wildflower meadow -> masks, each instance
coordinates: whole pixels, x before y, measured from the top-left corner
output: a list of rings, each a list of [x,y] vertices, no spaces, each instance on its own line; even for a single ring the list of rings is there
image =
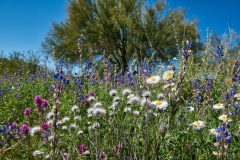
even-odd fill
[[[134,60],[129,62],[129,66],[125,72],[119,71],[117,66],[112,65],[105,56],[101,61],[103,68],[102,73],[96,66],[95,60],[91,57],[84,62],[79,61],[80,70],[78,74],[64,59],[55,59],[54,63],[55,69],[50,69],[43,65],[38,67],[35,73],[26,72],[20,65],[17,73],[11,73],[7,70],[1,75],[0,86],[0,103],[1,109],[0,113],[1,121],[0,132],[1,136],[0,147],[0,159],[53,159],[69,159],[130,160],[147,160],[208,159],[230,159],[234,160],[240,159],[239,144],[240,135],[239,110],[240,92],[239,88],[240,80],[239,61],[238,57],[232,57],[228,52],[229,46],[223,42],[217,48],[213,48],[207,43],[204,51],[199,58],[195,57],[193,51],[194,44],[187,40],[179,49],[179,56],[166,63],[151,64],[149,59],[144,59],[141,63]]]

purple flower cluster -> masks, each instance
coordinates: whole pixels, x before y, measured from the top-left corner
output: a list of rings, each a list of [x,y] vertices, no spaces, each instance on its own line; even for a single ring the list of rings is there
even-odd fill
[[[44,110],[49,106],[49,102],[45,99],[44,99],[39,95],[37,95],[34,99],[34,103],[36,107],[37,111]]]
[[[48,130],[50,127],[48,124],[48,123],[45,122],[41,124],[41,129],[44,131]]]
[[[215,136],[217,140],[217,142],[219,141],[223,143],[225,145],[230,144],[232,140],[232,137],[229,131],[228,131],[230,127],[230,124],[223,122],[223,123],[220,127],[216,128],[216,132],[217,132],[215,135]]]
[[[31,112],[30,108],[26,108],[24,111],[24,115],[27,116],[28,116],[32,113]]]
[[[85,152],[86,150],[87,152],[88,147],[86,145],[82,144],[81,144],[79,148],[79,153],[81,154]]]
[[[29,133],[30,129],[26,124],[22,124],[21,127],[21,129],[22,133],[27,134]]]

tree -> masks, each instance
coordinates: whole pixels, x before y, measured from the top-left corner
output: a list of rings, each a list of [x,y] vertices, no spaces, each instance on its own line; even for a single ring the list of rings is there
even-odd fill
[[[167,5],[165,1],[159,0],[153,5],[149,5],[143,0],[70,0],[67,8],[68,16],[64,22],[57,23],[53,23],[53,27],[49,32],[42,44],[44,50],[50,54],[52,50],[52,46],[54,46],[57,58],[63,57],[75,61],[79,60],[79,56],[82,52],[81,58],[85,58],[91,56],[102,55],[108,58],[111,63],[121,66],[123,72],[128,65],[128,61],[136,58],[139,63],[145,58],[149,58],[152,60],[159,58],[164,61],[177,55],[179,52],[182,41],[191,40],[195,45],[199,35],[197,29],[196,30],[197,21],[189,22],[185,19],[186,10],[180,8],[168,11],[166,11]],[[77,45],[77,40],[81,34],[84,40],[81,53],[80,54]]]

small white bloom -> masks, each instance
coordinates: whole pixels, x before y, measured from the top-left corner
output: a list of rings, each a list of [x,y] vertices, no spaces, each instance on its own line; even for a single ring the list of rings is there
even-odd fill
[[[117,95],[117,91],[113,89],[113,91],[112,89],[109,93],[110,97],[111,95],[112,97]]]
[[[98,102],[96,102],[93,106],[93,108],[102,107],[102,103]]]
[[[68,130],[67,126],[62,126],[62,130]]]
[[[162,101],[158,100],[150,103],[152,104],[150,106],[155,109],[165,110],[167,108],[168,104],[168,102],[166,101]]]
[[[87,117],[90,118],[94,115],[91,114],[88,114]]]
[[[132,92],[129,88],[125,88],[122,92],[123,95],[125,96],[129,96]]]
[[[95,100],[95,97],[93,96],[89,96],[88,99],[89,103],[90,102]]]
[[[159,99],[164,99],[165,98],[164,94],[160,93],[157,95],[158,100]]]
[[[79,116],[75,116],[74,119],[76,121],[80,120],[82,118]]]
[[[210,129],[210,133],[214,135],[218,134],[217,133],[216,129]]]
[[[91,154],[90,153],[90,152],[91,151],[87,150],[82,154],[87,155]]]
[[[135,96],[133,95],[135,94],[129,94],[127,97],[127,99],[129,99]]]
[[[126,113],[130,113],[131,112],[131,108],[127,107],[124,109],[125,114]]]
[[[151,92],[150,91],[146,91],[141,95],[144,97],[149,98],[151,96]]]
[[[145,107],[150,105],[151,103],[148,99],[144,98],[143,98],[140,103],[141,106]]]
[[[92,125],[92,129],[95,129],[100,128],[100,124],[99,123],[95,123]]]
[[[200,130],[200,129],[205,127],[205,125],[203,121],[197,121],[195,122],[194,122],[190,125],[196,130]]]
[[[30,130],[30,134],[33,136],[36,134],[40,133],[41,130],[40,126],[35,126],[36,127],[32,127]]]
[[[69,117],[65,117],[62,119],[62,123],[66,123],[71,119]]]
[[[213,107],[213,109],[217,109],[216,110],[224,108],[224,104],[218,103],[219,104],[215,104]]]
[[[82,129],[81,131],[80,129],[77,134],[80,135],[84,134],[83,133]]]
[[[72,112],[76,112],[78,110],[78,106],[77,105],[73,105],[71,109]]]
[[[46,117],[47,115],[47,119],[53,119],[54,117],[54,113],[52,112],[48,112],[50,113],[47,113]]]
[[[39,156],[43,154],[44,154],[44,152],[37,150],[36,149],[33,153],[33,156]]]
[[[60,120],[58,121],[57,121],[56,125],[59,126],[63,125],[62,124],[62,121]]]
[[[137,116],[141,113],[140,112],[136,110],[132,112],[134,113],[133,114]]]
[[[95,108],[93,112],[93,115],[98,116],[102,116],[106,115],[106,109],[102,108]]]
[[[164,79],[162,80],[167,80],[172,79],[174,75],[174,71],[173,70],[169,70],[164,72],[162,78]]]
[[[120,102],[121,100],[121,98],[117,96],[115,98],[114,96],[113,102]]]
[[[48,137],[48,140],[51,141],[54,139],[54,136],[52,135]]]
[[[226,122],[227,122],[228,118],[227,115],[223,114],[225,115],[220,115],[218,119],[223,121]]]
[[[139,103],[140,99],[138,96],[135,96],[130,99],[131,104],[135,104]]]
[[[69,128],[72,132],[73,131],[77,128],[76,124],[70,124]]]
[[[49,126],[53,125],[53,120],[51,119],[47,121],[47,123]]]
[[[96,108],[91,107],[93,108],[89,108],[87,111],[88,114],[92,114],[95,109]]]
[[[160,76],[153,76],[151,77],[146,80],[146,83],[151,84],[155,84],[159,83],[160,79],[161,79]]]
[[[194,111],[194,107],[190,106],[191,107],[186,107],[183,109],[187,112],[193,112]]]

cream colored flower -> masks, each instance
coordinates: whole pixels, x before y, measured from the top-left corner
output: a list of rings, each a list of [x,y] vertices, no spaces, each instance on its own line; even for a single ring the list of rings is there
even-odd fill
[[[186,112],[193,112],[194,111],[194,107],[190,106],[191,107],[186,107],[184,108]]]
[[[163,80],[167,80],[172,79],[174,75],[174,71],[172,70],[167,70],[169,71],[165,71],[163,74],[162,78]]]
[[[149,78],[145,81],[149,84],[155,84],[159,83],[160,79],[161,79],[160,76],[153,76]]]
[[[224,108],[224,104],[218,103],[219,104],[215,104],[213,107],[213,109],[217,109],[216,110]]]
[[[197,121],[192,123],[191,125],[195,130],[199,130],[205,127],[205,125],[203,121],[198,121],[200,120]]]
[[[220,115],[218,119],[223,121],[226,122],[228,121],[228,119],[227,115],[223,114],[225,115]]]
[[[155,109],[165,110],[167,108],[168,104],[168,102],[163,100],[164,101],[156,100],[158,101],[151,102],[151,107]]]
[[[210,133],[214,135],[217,133],[216,129],[210,129]]]

